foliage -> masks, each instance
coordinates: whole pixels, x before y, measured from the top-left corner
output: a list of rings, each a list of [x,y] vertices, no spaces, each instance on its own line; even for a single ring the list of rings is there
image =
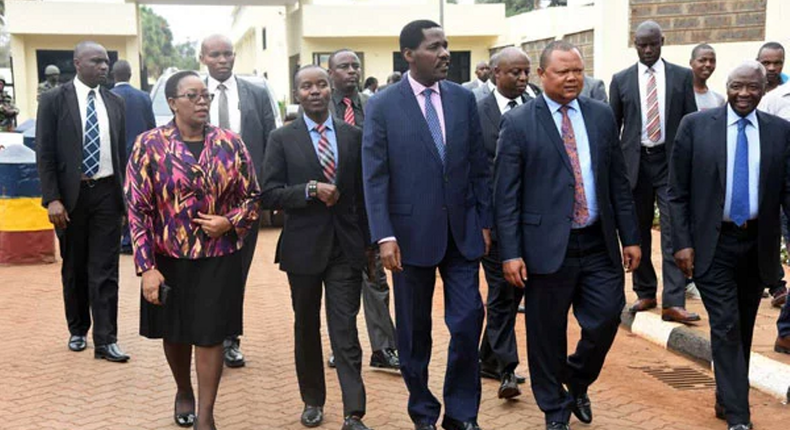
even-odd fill
[[[189,41],[174,46],[172,33],[167,20],[146,6],[141,6],[140,11],[143,42],[143,60],[150,78],[158,78],[169,67],[176,67],[180,69],[197,69],[196,49],[197,43]]]

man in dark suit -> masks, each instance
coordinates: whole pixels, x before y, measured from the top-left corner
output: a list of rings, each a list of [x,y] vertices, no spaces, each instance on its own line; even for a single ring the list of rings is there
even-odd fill
[[[131,78],[132,72],[129,62],[125,60],[119,60],[113,65],[112,74],[116,84],[111,91],[124,99],[125,105],[125,127],[126,131],[125,152],[127,156],[131,154],[133,145],[138,135],[156,127],[150,95],[131,86],[129,82]],[[132,254],[131,240],[128,225],[124,225],[121,243],[121,253]],[[124,169],[128,160],[124,159],[123,163]]]
[[[277,248],[276,261],[288,275],[295,318],[295,341],[296,367],[300,390],[305,406],[301,420],[306,427],[315,427],[321,423],[326,394],[323,367],[320,327],[321,296],[325,289],[327,321],[331,345],[336,354],[337,371],[343,396],[345,420],[342,430],[368,430],[361,420],[365,413],[365,390],[361,375],[361,352],[356,325],[356,319],[359,309],[367,236],[365,223],[360,156],[362,131],[330,116],[328,108],[331,90],[327,71],[311,64],[300,69],[294,78],[298,99],[305,113],[288,125],[272,133],[265,158],[262,185],[262,205],[268,208],[286,210],[286,220]]]
[[[42,204],[47,208],[50,221],[55,225],[63,261],[62,277],[66,316],[71,336],[68,345],[73,352],[86,349],[86,335],[93,321],[94,357],[116,362],[126,362],[129,358],[117,344],[118,270],[121,229],[121,221],[124,214],[123,181],[125,154],[125,124],[123,99],[102,87],[106,80],[109,67],[109,59],[105,48],[95,42],[81,42],[74,49],[74,62],[77,74],[74,80],[42,94],[38,109],[36,127],[37,161],[42,191]]]
[[[201,47],[200,60],[207,68],[209,75],[206,82],[207,88],[215,97],[211,105],[210,114],[211,123],[218,127],[231,130],[239,134],[244,142],[252,158],[258,179],[263,177],[263,163],[266,144],[269,135],[275,128],[275,117],[268,94],[264,89],[237,77],[233,73],[235,55],[230,39],[222,35],[212,35],[203,40]],[[245,366],[245,360],[240,348],[239,333],[224,340],[224,359],[227,366],[233,368]],[[260,224],[260,216],[251,229],[252,233],[247,235],[242,249],[244,280],[246,284],[257,241]]]
[[[390,291],[386,276],[378,252],[377,244],[366,247],[367,262],[363,275],[362,295],[364,304],[365,318],[372,350],[370,361],[371,367],[395,370],[399,370],[399,363],[396,350],[395,328],[390,313]],[[355,52],[348,49],[341,49],[331,54],[328,61],[330,78],[333,90],[329,107],[332,116],[350,125],[362,128],[364,123],[364,110],[369,96],[359,93],[358,88],[361,70],[361,63]],[[334,356],[330,356],[329,367],[335,367]]]
[[[485,85],[489,79],[491,75],[491,67],[487,61],[481,61],[477,63],[475,70],[476,79],[462,84],[463,87],[471,91],[477,88]]]
[[[671,157],[669,193],[673,227],[673,245],[678,266],[689,277],[693,276],[710,319],[712,352],[717,386],[716,416],[727,421],[730,430],[746,430],[751,428],[749,405],[749,361],[754,325],[763,287],[782,279],[776,269],[780,258],[780,207],[788,214],[790,209],[790,125],[781,118],[756,110],[766,86],[766,68],[754,61],[747,61],[731,72],[727,82],[728,105],[688,116],[681,123]]]
[[[481,388],[478,351],[484,311],[479,291],[479,260],[489,250],[491,219],[489,170],[480,132],[480,123],[473,95],[458,85],[445,81],[450,57],[443,28],[431,21],[420,20],[406,24],[400,35],[401,52],[409,65],[409,74],[402,81],[370,99],[367,108],[363,138],[363,164],[366,204],[372,239],[379,244],[382,262],[393,274],[401,371],[409,392],[408,412],[417,430],[434,429],[442,406],[428,388],[428,368],[431,352],[431,311],[437,268],[444,282],[445,320],[451,334],[444,388],[445,413],[442,425],[447,430],[476,430]]]
[[[579,96],[588,97],[608,104],[608,99],[606,91],[604,82],[601,80],[588,75],[585,75],[583,80],[584,86]]]
[[[593,420],[588,388],[598,377],[618,329],[621,311],[625,303],[623,266],[630,271],[640,263],[639,230],[614,117],[605,104],[578,95],[582,87],[584,67],[580,52],[568,42],[554,41],[541,54],[539,72],[544,91],[542,96],[504,115],[497,150],[494,196],[497,234],[509,240],[499,241],[505,279],[510,283],[525,290],[528,354],[533,394],[546,419],[546,429],[567,430],[571,412],[587,424]],[[573,355],[567,356],[567,316],[571,305],[583,333]],[[623,247],[621,260],[618,236]]]
[[[497,397],[506,399],[518,396],[521,392],[517,384],[525,382],[514,373],[519,361],[515,333],[516,314],[523,297],[523,290],[508,284],[503,277],[496,232],[492,230],[492,237],[491,249],[488,255],[483,257],[482,262],[488,286],[486,326],[480,348],[481,376],[501,380]],[[492,64],[497,88],[478,104],[483,139],[492,177],[501,116],[532,98],[525,93],[530,65],[529,58],[523,50],[513,47],[508,47],[493,56]]]
[[[672,253],[672,237],[667,195],[668,159],[679,123],[684,115],[697,111],[693,87],[693,76],[691,70],[673,64],[661,59],[661,50],[664,40],[661,28],[654,21],[646,21],[639,25],[635,33],[634,45],[639,57],[638,63],[614,75],[610,87],[610,104],[621,132],[622,147],[640,224],[643,264],[634,272],[633,287],[639,299],[630,308],[631,312],[645,311],[657,307],[656,293],[658,286],[657,276],[651,258],[651,233],[654,217],[654,209],[657,201],[660,215],[663,284],[662,307],[662,318],[667,321],[689,323],[701,320],[699,316],[685,309],[686,280],[676,265]]]

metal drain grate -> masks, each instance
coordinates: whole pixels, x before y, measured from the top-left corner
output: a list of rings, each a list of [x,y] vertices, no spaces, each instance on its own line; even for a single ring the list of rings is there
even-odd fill
[[[715,380],[706,374],[691,367],[683,366],[681,367],[641,367],[640,370],[675,389],[683,391],[692,390],[699,390],[715,388]]]

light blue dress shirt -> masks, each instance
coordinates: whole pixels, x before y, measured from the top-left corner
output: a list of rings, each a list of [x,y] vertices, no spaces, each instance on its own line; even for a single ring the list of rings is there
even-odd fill
[[[325,133],[328,140],[334,156],[336,171],[339,164],[339,156],[337,142],[332,116],[330,114],[327,119],[323,124],[326,128]],[[321,137],[320,133],[315,128],[319,125],[304,114],[303,117],[308,129],[316,154],[320,159],[318,145]]]
[[[598,219],[599,213],[597,205],[597,198],[595,184],[595,178],[592,166],[591,151],[586,127],[582,113],[577,98],[567,105],[569,106],[568,115],[574,132],[584,188],[589,214],[589,221],[584,225],[579,227],[584,227],[594,224]],[[544,92],[543,96],[548,106],[551,113],[560,137],[562,136],[562,114],[559,110],[563,106],[549,98]]]
[[[760,159],[761,153],[760,148],[759,125],[755,110],[745,117],[751,123],[746,126],[745,131],[748,142],[749,190],[749,219],[756,219],[758,215],[758,210]],[[731,222],[730,211],[732,202],[733,176],[737,143],[738,127],[737,123],[741,118],[728,103],[727,112],[727,149],[726,186],[725,203],[723,217],[724,221]]]

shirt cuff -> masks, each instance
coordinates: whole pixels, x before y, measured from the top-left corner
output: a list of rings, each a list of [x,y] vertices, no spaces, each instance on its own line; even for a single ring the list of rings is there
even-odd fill
[[[380,239],[377,244],[381,244],[387,242],[396,242],[397,240],[394,236],[391,236]]]
[[[311,199],[309,195],[309,184],[305,185],[305,199],[306,201],[310,201]]]
[[[520,260],[522,258],[510,258],[512,259],[503,260],[502,262],[503,264],[508,262]]]

